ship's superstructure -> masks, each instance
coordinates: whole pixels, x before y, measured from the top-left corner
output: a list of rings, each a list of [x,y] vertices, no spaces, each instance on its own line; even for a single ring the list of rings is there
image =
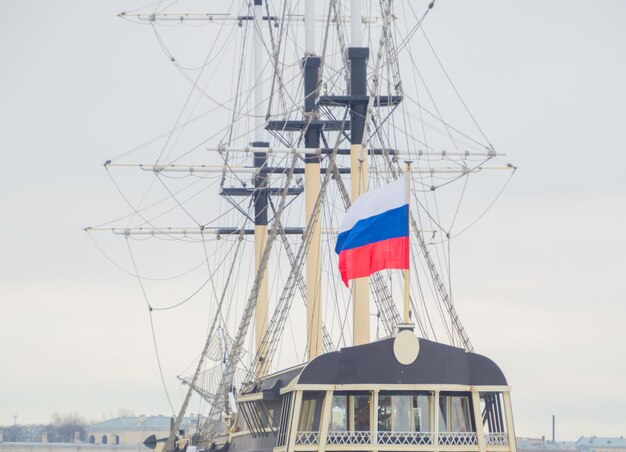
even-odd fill
[[[403,329],[396,337],[321,355],[308,363],[267,377],[248,392],[238,397],[239,414],[228,437],[221,438],[230,450],[244,450],[305,451],[325,450],[478,451],[516,451],[509,387],[503,374],[496,364],[486,357],[457,348],[417,338],[410,329]]]

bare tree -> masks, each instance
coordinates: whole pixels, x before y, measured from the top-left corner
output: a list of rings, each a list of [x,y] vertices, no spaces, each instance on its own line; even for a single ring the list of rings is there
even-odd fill
[[[75,413],[63,414],[56,412],[52,414],[52,419],[49,428],[49,441],[54,442],[73,442],[75,437],[75,433],[78,432],[81,440],[84,440],[85,434],[85,428],[87,424],[84,418]]]

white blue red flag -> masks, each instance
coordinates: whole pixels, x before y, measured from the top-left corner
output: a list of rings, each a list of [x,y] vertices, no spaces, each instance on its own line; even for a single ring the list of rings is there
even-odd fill
[[[342,280],[348,287],[348,280],[368,276],[375,272],[386,269],[409,269],[409,202],[405,175],[388,185],[368,192],[360,196],[348,210],[339,231],[335,250],[339,257],[339,268]]]

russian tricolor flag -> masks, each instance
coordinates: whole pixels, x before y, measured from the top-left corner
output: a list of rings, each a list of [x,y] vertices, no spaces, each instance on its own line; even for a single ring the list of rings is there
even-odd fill
[[[388,185],[361,195],[348,210],[340,229],[335,249],[339,256],[339,268],[343,282],[348,286],[348,280],[368,276],[375,272],[385,269],[409,269],[409,204],[406,175]]]

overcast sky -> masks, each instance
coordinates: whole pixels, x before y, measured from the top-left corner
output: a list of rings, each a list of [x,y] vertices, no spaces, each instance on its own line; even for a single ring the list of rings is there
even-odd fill
[[[550,435],[551,415],[557,415],[557,439],[575,439],[579,435],[626,435],[626,181],[623,173],[626,166],[626,2],[614,0],[577,1],[439,0],[425,25],[455,81],[496,148],[521,168],[494,209],[469,233],[454,243],[455,293],[460,314],[477,350],[493,358],[503,368],[512,387],[517,436]],[[81,228],[116,217],[122,203],[101,166],[102,161],[166,131],[172,124],[189,87],[164,58],[150,29],[125,22],[115,14],[142,5],[131,1],[92,1],[0,0],[0,206],[0,424],[48,421],[52,412],[77,412],[93,420],[125,408],[140,414],[169,414],[160,383],[143,301],[136,282],[105,261]],[[197,354],[203,331],[199,331],[186,356]],[[178,363],[165,370],[169,379],[181,370]]]

